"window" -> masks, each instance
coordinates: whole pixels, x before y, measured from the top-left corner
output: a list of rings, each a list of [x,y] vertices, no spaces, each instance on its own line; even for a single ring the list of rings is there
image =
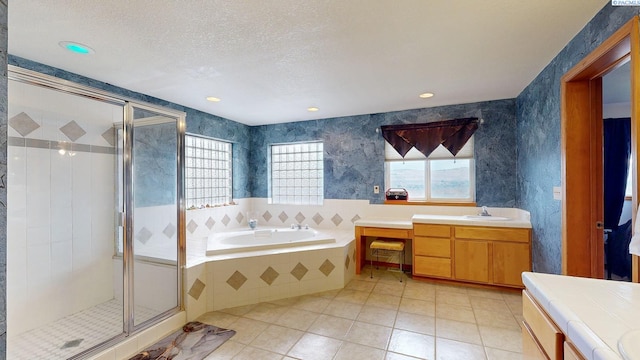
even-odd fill
[[[232,202],[232,162],[231,143],[204,137],[186,134],[185,139],[185,168],[187,208],[197,208],[222,204]]]
[[[269,202],[273,204],[294,204],[321,205],[323,201],[323,142],[306,142],[305,143],[283,144],[270,145],[270,163],[271,169]]]
[[[403,159],[389,143],[385,142],[385,183],[387,188],[404,188],[409,192],[409,201],[444,202],[473,202],[475,198],[475,172],[473,154],[473,136],[459,152],[455,158],[441,145],[427,158],[413,147]]]

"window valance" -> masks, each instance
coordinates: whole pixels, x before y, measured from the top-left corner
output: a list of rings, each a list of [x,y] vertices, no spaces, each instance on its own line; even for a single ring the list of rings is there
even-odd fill
[[[381,127],[382,134],[386,141],[403,157],[414,147],[427,157],[441,144],[454,156],[460,151],[478,128],[478,118],[462,118],[458,119],[426,123],[416,124],[386,125]]]

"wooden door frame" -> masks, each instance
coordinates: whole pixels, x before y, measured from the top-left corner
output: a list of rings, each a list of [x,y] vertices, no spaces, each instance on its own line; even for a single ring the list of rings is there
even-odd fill
[[[633,163],[631,171],[633,180],[632,218],[635,220],[638,203],[638,142],[640,128],[636,122],[640,118],[638,100],[640,96],[640,81],[635,81],[640,74],[640,36],[638,32],[638,15],[634,17],[564,75],[561,80],[561,140],[562,216],[562,273],[566,275],[600,278],[604,278],[604,256],[603,229],[596,226],[597,222],[603,222],[603,171],[602,148],[602,76],[607,72],[623,64],[630,56],[631,66],[631,135]],[[633,256],[632,278],[634,282],[638,282],[638,256]]]

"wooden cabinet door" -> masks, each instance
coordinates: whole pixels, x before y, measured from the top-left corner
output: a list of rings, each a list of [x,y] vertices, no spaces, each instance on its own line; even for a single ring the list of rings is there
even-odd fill
[[[462,240],[456,239],[454,246],[454,275],[456,279],[487,283],[489,282],[489,243],[486,241]]]
[[[521,276],[522,272],[527,271],[531,271],[530,266],[529,244],[521,243],[499,242],[493,242],[492,252],[493,258],[493,283],[497,284],[523,287]]]

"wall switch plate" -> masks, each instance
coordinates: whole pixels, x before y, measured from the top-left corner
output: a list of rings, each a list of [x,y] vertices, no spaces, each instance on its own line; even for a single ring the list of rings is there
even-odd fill
[[[379,194],[380,192],[380,187],[377,185],[373,187],[373,190],[375,194]]]
[[[553,187],[553,196],[554,200],[562,200],[561,187]]]

